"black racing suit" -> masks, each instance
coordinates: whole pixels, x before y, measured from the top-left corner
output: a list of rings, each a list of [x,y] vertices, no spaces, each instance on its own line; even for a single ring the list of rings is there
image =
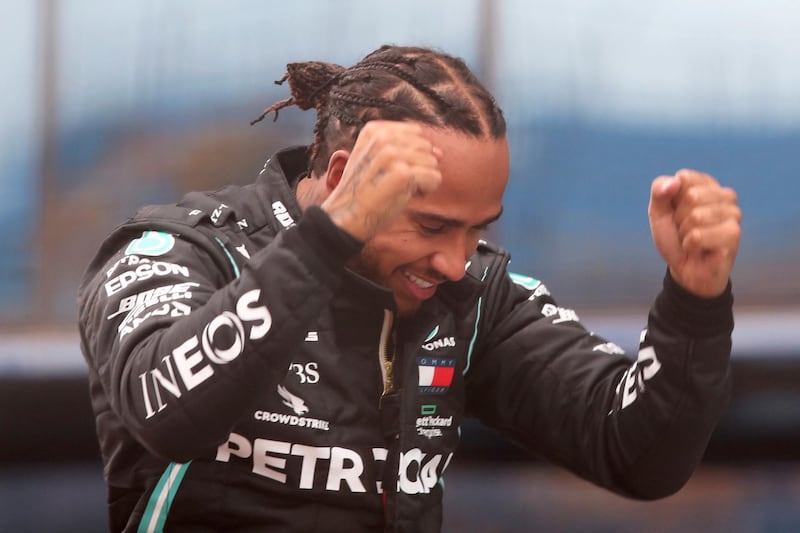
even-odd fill
[[[685,483],[700,460],[730,394],[729,356],[733,323],[731,287],[720,298],[703,301],[685,292],[667,275],[649,316],[635,363],[616,346],[585,330],[572,310],[559,307],[541,281],[507,272],[508,254],[482,240],[462,280],[442,285],[411,319],[399,319],[391,293],[344,268],[361,246],[315,206],[301,213],[291,188],[307,165],[304,147],[274,155],[253,185],[189,194],[176,205],[146,207],[110,235],[89,267],[79,293],[80,330],[108,486],[110,522],[113,531],[438,531],[441,527],[442,476],[459,442],[459,427],[464,417],[475,417],[545,459],[620,494],[646,500],[671,494]]]

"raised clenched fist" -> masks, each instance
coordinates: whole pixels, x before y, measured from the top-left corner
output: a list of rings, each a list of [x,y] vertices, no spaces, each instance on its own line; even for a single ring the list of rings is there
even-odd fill
[[[737,254],[741,232],[741,214],[736,193],[733,189],[721,186],[713,176],[696,171],[683,169],[672,176],[661,176],[652,181],[649,216],[652,234],[656,247],[668,265],[673,278],[684,288],[698,296],[710,298],[717,296],[725,290]]]
[[[441,153],[424,134],[423,126],[414,122],[370,121],[363,127],[347,160],[338,182],[321,206],[337,225],[361,241],[367,241],[376,233],[390,224],[402,211],[413,196],[427,194],[437,189],[441,182],[439,163]]]

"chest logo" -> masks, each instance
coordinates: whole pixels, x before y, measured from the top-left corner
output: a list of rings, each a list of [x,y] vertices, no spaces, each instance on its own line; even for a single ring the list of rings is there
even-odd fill
[[[283,404],[292,409],[296,415],[301,416],[309,412],[309,408],[305,404],[304,400],[288,391],[284,386],[278,384],[277,390],[283,401]]]
[[[304,416],[309,410],[303,399],[290,392],[282,385],[278,385],[277,388],[278,393],[282,399],[282,403],[293,410],[294,414],[278,413],[265,410],[258,410],[254,412],[254,417],[257,421],[301,428],[305,428],[324,431],[330,431],[330,421]]]
[[[419,372],[418,391],[421,394],[443,394],[447,392],[451,384],[455,373],[456,359],[452,358],[422,356],[416,358]]]
[[[435,338],[439,333],[440,327],[438,324],[428,335],[420,347],[427,351],[432,351],[444,348],[451,348],[456,346],[455,338],[451,336],[446,336]]]

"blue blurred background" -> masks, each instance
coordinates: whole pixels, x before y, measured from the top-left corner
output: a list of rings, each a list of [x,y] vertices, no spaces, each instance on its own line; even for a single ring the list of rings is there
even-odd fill
[[[744,235],[734,276],[737,325],[734,340],[735,397],[700,470],[680,494],[658,503],[638,504],[609,495],[535,461],[478,427],[464,427],[464,452],[448,473],[446,531],[800,531],[800,274],[800,68],[800,4],[787,0],[677,0],[655,3],[632,0],[407,0],[400,2],[358,0],[277,2],[190,0],[156,1],[40,0],[0,4],[0,69],[5,85],[0,98],[0,222],[5,231],[0,243],[0,531],[104,531],[104,494],[75,323],[75,291],[83,268],[104,235],[142,204],[174,201],[185,191],[251,181],[274,148],[309,141],[313,113],[284,109],[278,122],[247,123],[289,91],[274,84],[289,62],[315,59],[350,65],[382,43],[429,45],[463,57],[496,96],[508,118],[513,168],[503,216],[491,235],[513,253],[513,269],[544,280],[561,304],[575,308],[586,324],[633,352],[650,302],[658,290],[665,268],[650,242],[646,211],[651,179],[687,167],[702,169],[737,189],[744,214]]]

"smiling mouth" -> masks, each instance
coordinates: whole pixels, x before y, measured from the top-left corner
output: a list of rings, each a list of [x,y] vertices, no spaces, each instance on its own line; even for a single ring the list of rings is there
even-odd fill
[[[429,289],[435,286],[435,284],[422,279],[414,275],[407,271],[403,270],[402,273],[406,278],[414,283],[418,287],[422,289]]]

